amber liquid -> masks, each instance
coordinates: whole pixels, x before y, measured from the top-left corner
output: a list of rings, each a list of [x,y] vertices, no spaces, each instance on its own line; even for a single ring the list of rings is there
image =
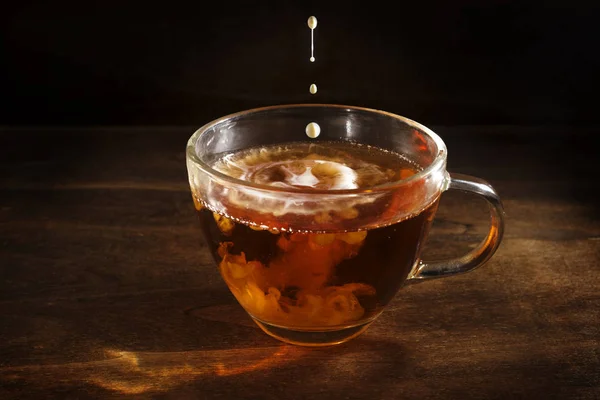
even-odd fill
[[[225,281],[236,298],[249,314],[258,320],[272,325],[294,329],[328,329],[358,325],[374,319],[396,294],[415,265],[438,204],[437,199],[419,212],[395,223],[364,230],[347,231],[342,220],[336,229],[314,232],[294,232],[293,226],[285,232],[251,224],[252,213],[243,221],[235,221],[226,215],[214,212],[196,202],[205,238]],[[388,153],[374,154],[373,148],[366,150],[347,144],[341,144],[333,150],[346,152],[346,157],[377,163],[377,167],[389,180],[409,176],[417,172],[417,168],[401,157]],[[355,207],[346,217],[351,219],[362,213],[380,213],[383,205],[376,202]],[[281,181],[280,173],[268,172]],[[360,170],[357,164],[347,163],[355,170]],[[301,152],[292,157],[308,157]],[[373,174],[373,167],[365,168]],[[301,218],[318,218],[305,215]],[[265,210],[254,210],[256,214]]]

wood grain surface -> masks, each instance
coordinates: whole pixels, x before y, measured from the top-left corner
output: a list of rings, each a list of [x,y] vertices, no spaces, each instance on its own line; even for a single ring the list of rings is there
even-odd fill
[[[222,281],[202,241],[187,182],[184,146],[195,127],[135,128],[4,129],[0,131],[0,387],[0,399],[85,399],[89,398],[232,399],[466,399],[600,399],[600,202],[595,190],[598,180],[598,156],[592,145],[600,129],[495,126],[491,127],[434,127],[449,146],[448,169],[489,179],[503,199],[507,215],[507,232],[500,248],[489,264],[469,274],[411,286],[401,291],[365,335],[337,347],[310,349],[282,344],[261,332],[239,306]],[[474,246],[487,230],[486,204],[471,196],[452,192],[444,194],[424,258],[457,255]]]

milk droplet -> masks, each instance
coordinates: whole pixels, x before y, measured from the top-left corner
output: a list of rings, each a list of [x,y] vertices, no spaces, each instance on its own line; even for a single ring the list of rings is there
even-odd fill
[[[319,125],[315,122],[310,122],[306,127],[305,131],[308,137],[313,139],[319,136],[321,130]]]
[[[314,95],[315,94],[317,93],[317,85],[313,83],[314,84],[311,84],[309,88],[309,92]]]
[[[317,21],[316,17],[312,16],[308,19],[307,23],[311,33],[311,53],[310,62],[314,62],[315,61],[314,52],[314,30],[317,26]]]

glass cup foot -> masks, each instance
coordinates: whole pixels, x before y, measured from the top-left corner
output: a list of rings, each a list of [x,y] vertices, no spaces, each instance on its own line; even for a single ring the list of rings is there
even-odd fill
[[[270,324],[259,320],[253,317],[253,319],[262,330],[269,335],[279,340],[287,343],[301,346],[318,347],[337,345],[348,341],[362,334],[369,327],[373,320],[371,320],[355,325],[326,330],[307,329],[303,330],[287,328]]]

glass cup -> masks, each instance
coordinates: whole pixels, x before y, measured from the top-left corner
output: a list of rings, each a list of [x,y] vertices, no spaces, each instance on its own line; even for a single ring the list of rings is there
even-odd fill
[[[188,141],[186,154],[189,183],[206,242],[226,284],[243,308],[266,333],[282,341],[299,345],[320,346],[342,343],[361,334],[377,318],[399,289],[410,284],[471,271],[487,262],[501,242],[504,226],[502,203],[494,189],[482,179],[446,172],[447,149],[441,138],[427,127],[406,118],[383,111],[351,106],[320,104],[300,104],[267,107],[244,111],[215,120],[198,129]],[[332,148],[332,143],[350,143],[375,147],[402,155],[416,166],[414,173],[365,188],[332,190],[274,186],[238,179],[214,168],[214,163],[224,155],[246,150],[290,143],[310,143]],[[475,248],[461,257],[433,262],[420,260],[420,255],[434,217],[441,194],[450,188],[477,194],[488,201],[491,219],[490,228],[486,238]],[[305,129],[309,122],[317,122],[322,130],[314,140],[306,136]],[[259,157],[271,157],[264,152],[258,152]],[[339,157],[353,157],[351,151]]]

